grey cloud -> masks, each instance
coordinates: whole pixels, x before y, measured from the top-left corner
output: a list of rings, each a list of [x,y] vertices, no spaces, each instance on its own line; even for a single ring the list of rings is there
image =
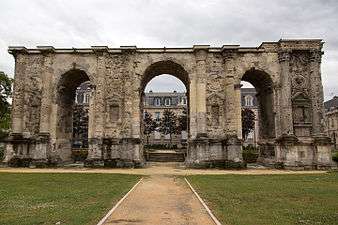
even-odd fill
[[[13,58],[6,53],[8,45],[24,45],[31,47],[38,45],[53,45],[59,47],[87,47],[93,45],[107,45],[114,47],[121,45],[136,45],[144,47],[177,46],[191,46],[195,44],[210,44],[214,46],[225,44],[240,44],[244,46],[257,46],[263,41],[275,41],[281,38],[322,38],[325,42],[324,49],[325,53],[322,65],[323,81],[326,98],[330,97],[330,93],[338,94],[338,77],[336,76],[338,67],[338,13],[338,1],[334,0],[280,0],[274,1],[262,0],[258,1],[248,0],[192,0],[188,1],[176,0],[123,0],[119,1],[89,0],[76,1],[56,0],[45,1],[41,0],[22,1],[16,0],[1,0],[0,16],[1,22],[0,27],[0,69],[13,75]]]

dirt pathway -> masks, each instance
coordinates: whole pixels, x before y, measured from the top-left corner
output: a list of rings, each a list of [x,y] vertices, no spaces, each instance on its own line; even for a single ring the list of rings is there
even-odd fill
[[[113,213],[106,221],[105,225],[110,225],[114,224],[125,225],[137,224],[148,225],[163,225],[167,224],[174,225],[193,225],[197,224],[206,225],[214,225],[212,220],[196,197],[182,178],[176,178],[172,176],[160,175],[153,175],[143,179],[139,185],[135,188],[125,200]]]
[[[312,174],[327,173],[327,171],[321,171],[317,170],[309,171],[294,171],[288,170],[266,169],[256,169],[234,170],[205,169],[189,169],[170,163],[169,164],[163,163],[159,163],[144,168],[134,169],[121,169],[117,168],[111,169],[75,168],[44,168],[40,169],[38,168],[34,169],[28,168],[0,168],[0,172],[15,173],[110,173],[127,174],[150,175],[175,175],[180,176],[203,174],[232,174],[255,175],[280,174]]]

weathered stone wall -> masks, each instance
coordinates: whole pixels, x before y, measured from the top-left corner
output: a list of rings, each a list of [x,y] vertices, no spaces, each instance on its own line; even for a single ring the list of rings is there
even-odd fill
[[[140,128],[142,113],[142,93],[147,82],[157,75],[170,74],[182,80],[186,86],[189,99],[189,141],[187,164],[197,165],[215,161],[226,160],[241,162],[241,115],[240,84],[241,80],[249,81],[255,86],[259,96],[261,129],[259,138],[262,151],[261,160],[266,163],[281,163],[287,166],[322,167],[331,166],[330,153],[330,144],[323,133],[323,92],[321,82],[320,65],[322,40],[281,40],[277,42],[266,42],[255,48],[242,48],[236,45],[227,45],[217,49],[206,45],[197,45],[192,48],[138,48],[131,46],[111,48],[97,46],[87,49],[55,49],[51,47],[39,47],[35,49],[27,49],[23,47],[10,47],[9,52],[15,56],[15,77],[12,118],[12,134],[8,141],[5,161],[9,161],[12,157],[30,157],[37,161],[57,160],[62,161],[70,160],[71,145],[72,115],[74,88],[82,82],[89,80],[92,87],[92,95],[89,105],[89,147],[88,162],[92,162],[118,159],[121,165],[143,164],[143,136]]]

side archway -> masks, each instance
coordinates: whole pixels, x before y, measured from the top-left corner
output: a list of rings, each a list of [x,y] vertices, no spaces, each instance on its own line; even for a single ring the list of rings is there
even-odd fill
[[[258,108],[258,117],[259,124],[258,141],[267,141],[271,139],[275,138],[275,122],[274,103],[273,86],[273,82],[270,75],[262,70],[258,70],[253,67],[245,72],[241,78],[241,81],[245,81],[253,85],[256,91],[257,104]]]
[[[88,75],[85,71],[78,69],[72,69],[61,75],[59,80],[56,86],[56,93],[55,98],[56,112],[55,118],[56,122],[55,137],[55,142],[53,143],[53,147],[55,156],[63,161],[70,161],[71,157],[73,142],[73,118],[75,107],[75,99],[77,88],[82,84],[86,82],[90,83],[91,81]],[[88,140],[88,128],[87,126],[86,136],[82,142],[84,142],[83,146],[87,146]]]

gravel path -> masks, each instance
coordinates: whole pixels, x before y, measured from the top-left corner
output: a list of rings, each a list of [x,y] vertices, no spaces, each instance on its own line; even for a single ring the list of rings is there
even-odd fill
[[[321,171],[317,170],[309,171],[294,171],[288,170],[266,169],[257,169],[235,170],[204,169],[187,169],[183,167],[177,166],[180,164],[167,163],[159,163],[157,164],[153,164],[145,168],[135,169],[104,169],[82,168],[45,168],[41,169],[21,168],[0,168],[0,172],[25,173],[110,173],[127,174],[150,175],[183,175],[212,174],[239,174],[254,175],[277,174],[314,174],[325,173],[328,171]]]
[[[119,224],[120,225],[129,225],[133,224],[152,225],[158,224],[164,225],[168,224],[173,225],[214,225],[212,220],[196,197],[182,178],[176,178],[172,176],[160,175],[153,175],[142,180],[140,184],[135,188],[125,200],[113,213],[106,221],[105,225]]]

